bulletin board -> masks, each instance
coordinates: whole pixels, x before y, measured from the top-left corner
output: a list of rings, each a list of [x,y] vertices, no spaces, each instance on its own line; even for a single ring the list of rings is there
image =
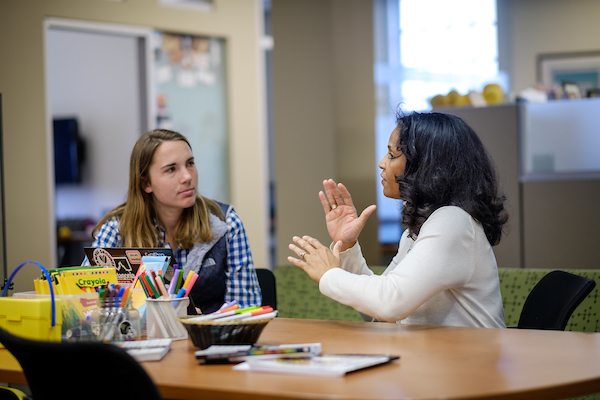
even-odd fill
[[[157,120],[157,127],[176,131],[184,135],[190,142],[198,171],[198,192],[203,196],[223,202],[229,202],[229,173],[225,51],[225,40],[219,38],[178,34],[156,31],[154,41]]]

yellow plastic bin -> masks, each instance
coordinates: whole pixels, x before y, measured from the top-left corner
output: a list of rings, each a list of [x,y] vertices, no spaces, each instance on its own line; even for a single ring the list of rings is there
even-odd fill
[[[51,281],[47,270],[40,264],[34,261],[28,261],[19,265],[11,274],[8,278],[0,298],[0,327],[16,335],[28,338],[40,340],[61,341],[62,319],[62,314],[55,310],[62,306],[61,299],[55,299],[54,293],[51,285],[51,295],[47,298],[24,298],[6,297],[10,285],[16,273],[24,266],[31,263],[38,265],[42,270],[49,281]]]

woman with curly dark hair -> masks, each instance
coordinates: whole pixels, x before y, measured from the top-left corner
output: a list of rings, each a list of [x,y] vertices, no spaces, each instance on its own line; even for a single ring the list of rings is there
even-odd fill
[[[288,257],[290,262],[304,269],[312,279],[318,282],[322,293],[338,302],[351,306],[361,313],[365,319],[414,324],[493,327],[505,327],[496,260],[491,247],[499,243],[508,215],[504,207],[505,196],[500,193],[493,163],[477,134],[460,117],[439,113],[413,113],[397,116],[397,125],[390,137],[387,154],[380,162],[384,196],[403,200],[402,218],[403,232],[398,252],[384,273],[378,277],[368,268],[357,239],[367,219],[377,206],[371,205],[358,216],[349,192],[343,184],[328,180],[323,182],[325,191],[319,194],[326,216],[328,231],[333,240],[332,251],[310,236],[296,237],[290,247],[300,258]]]

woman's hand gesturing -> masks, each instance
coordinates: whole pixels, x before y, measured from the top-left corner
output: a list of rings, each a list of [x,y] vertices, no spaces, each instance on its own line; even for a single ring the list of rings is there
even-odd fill
[[[354,245],[368,218],[376,209],[376,205],[370,205],[358,216],[357,212],[353,204],[351,196],[346,187],[342,183],[337,184],[331,179],[323,181],[324,191],[320,191],[319,196],[325,212],[327,228],[330,235],[334,243],[342,241],[341,251],[348,249]]]
[[[322,277],[328,270],[340,267],[340,252],[341,242],[337,242],[334,246],[333,251],[319,242],[318,240],[309,236],[298,237],[294,235],[293,240],[295,243],[289,245],[289,249],[296,253],[299,258],[287,257],[288,261],[304,270],[308,274],[310,278],[319,283]]]

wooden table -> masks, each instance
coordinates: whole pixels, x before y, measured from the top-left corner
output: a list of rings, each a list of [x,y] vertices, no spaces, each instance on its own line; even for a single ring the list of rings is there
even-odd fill
[[[322,342],[324,353],[387,353],[400,355],[401,359],[390,364],[352,373],[344,377],[331,378],[271,373],[233,371],[231,365],[198,365],[194,357],[195,349],[189,340],[174,342],[169,353],[161,362],[146,362],[142,364],[149,373],[166,399],[337,399],[561,399],[600,391],[600,333],[592,333],[406,325],[395,324],[275,318],[265,329],[259,339],[259,344],[273,344]],[[26,383],[17,364],[6,350],[0,350],[0,382]]]

